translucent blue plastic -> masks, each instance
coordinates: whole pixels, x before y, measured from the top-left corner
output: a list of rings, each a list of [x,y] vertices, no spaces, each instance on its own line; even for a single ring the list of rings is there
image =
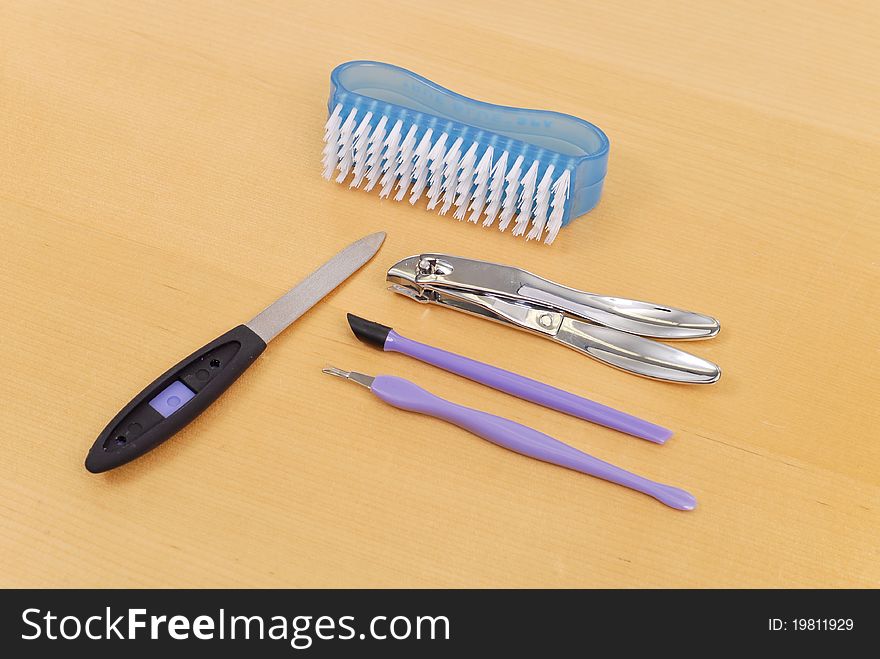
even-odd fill
[[[330,113],[341,104],[343,118],[354,108],[361,115],[366,112],[389,117],[389,125],[398,120],[418,126],[417,141],[431,128],[435,135],[445,132],[453,139],[460,137],[467,143],[479,143],[478,160],[490,145],[496,154],[506,150],[512,158],[522,155],[526,163],[539,162],[539,178],[551,164],[557,173],[567,169],[570,173],[569,193],[562,221],[563,225],[592,209],[600,198],[608,164],[609,142],[604,132],[591,123],[573,116],[552,111],[517,108],[479,101],[458,94],[401,67],[373,61],[353,61],[339,65],[332,71],[328,109]]]

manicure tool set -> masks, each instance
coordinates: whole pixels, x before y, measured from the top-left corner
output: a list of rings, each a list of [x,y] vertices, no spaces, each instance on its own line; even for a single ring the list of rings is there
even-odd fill
[[[369,190],[378,186],[380,196],[416,203],[424,194],[428,208],[476,223],[506,229],[512,222],[514,234],[551,243],[562,227],[597,204],[607,168],[608,141],[601,129],[571,115],[493,105],[461,96],[404,69],[382,63],[358,61],[341,65],[332,71],[323,157],[325,177]],[[720,378],[720,368],[710,361],[662,342],[713,338],[721,330],[718,321],[706,315],[642,301],[591,293],[559,284],[517,267],[428,251],[399,260],[386,271],[388,289],[418,302],[450,308],[544,337],[618,369],[647,378],[678,384],[712,384]],[[364,237],[347,247],[247,323],[235,327],[179,362],[134,397],[107,425],[94,442],[84,465],[93,474],[120,467],[165,442],[204,411],[263,353],[268,343],[373,257],[386,236],[381,232]],[[685,490],[652,481],[589,455],[539,431],[507,419],[441,399],[408,380],[386,375],[371,376],[328,366],[322,372],[357,383],[391,406],[445,420],[503,448],[642,492],[677,510],[692,510],[697,500]],[[378,349],[407,356],[519,398],[662,446],[673,433],[668,429],[543,382],[403,336],[390,327],[348,313],[347,320],[355,338]]]

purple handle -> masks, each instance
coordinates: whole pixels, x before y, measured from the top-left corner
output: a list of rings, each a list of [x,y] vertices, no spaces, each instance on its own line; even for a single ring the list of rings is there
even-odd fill
[[[459,405],[435,396],[407,380],[392,376],[377,376],[371,386],[371,391],[382,400],[398,408],[424,414],[448,421],[493,443],[524,455],[613,482],[649,495],[673,508],[681,510],[692,510],[696,504],[695,497],[684,490],[652,481],[600,460],[540,432],[510,420]]]
[[[385,340],[384,350],[405,354],[430,364],[523,399],[641,438],[660,444],[664,443],[673,434],[670,430],[601,404],[521,375],[406,338],[391,330]]]

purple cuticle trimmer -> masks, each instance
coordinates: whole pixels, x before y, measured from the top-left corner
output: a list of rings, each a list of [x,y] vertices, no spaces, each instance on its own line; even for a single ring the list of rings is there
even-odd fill
[[[545,434],[511,420],[460,405],[438,397],[407,380],[398,377],[381,375],[375,377],[356,372],[345,371],[331,366],[323,369],[324,373],[349,380],[367,388],[378,398],[397,408],[430,416],[449,422],[497,445],[529,457],[564,467],[614,483],[648,495],[674,509],[688,511],[696,507],[696,497],[683,489],[653,481],[596,458]]]
[[[409,339],[397,333],[391,328],[359,317],[349,313],[347,317],[350,327],[357,338],[384,351],[401,353],[482,384],[531,402],[662,445],[673,434],[670,430],[601,404],[515,373]]]

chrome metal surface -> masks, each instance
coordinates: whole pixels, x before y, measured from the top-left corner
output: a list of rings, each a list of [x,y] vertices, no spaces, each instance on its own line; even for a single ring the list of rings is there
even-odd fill
[[[443,254],[428,253],[403,259],[389,269],[388,278],[396,281],[401,279],[424,286],[441,286],[512,298],[525,302],[532,302],[632,334],[668,340],[682,340],[710,338],[718,333],[721,324],[710,316],[644,301],[588,293],[556,283],[519,268]]]
[[[348,246],[252,319],[245,324],[267,343],[343,282],[375,255],[387,235],[383,231],[366,236]]]
[[[522,329],[551,336],[558,330],[564,318],[562,313],[540,308],[490,295],[481,295],[466,291],[433,289],[427,300]]]
[[[645,377],[664,381],[691,384],[710,384],[716,382],[722,373],[716,364],[671,346],[646,338],[621,332],[612,328],[597,325],[566,317],[553,340],[577,350],[614,367]]]
[[[642,301],[592,294],[558,284],[518,268],[438,253],[426,253],[406,258],[393,265],[387,273],[390,289],[418,301],[438,304],[546,336],[615,367],[650,378],[681,383],[712,383],[720,378],[720,368],[711,362],[651,339],[682,340],[712,338],[721,329],[718,321],[710,316]]]
[[[405,286],[398,284],[393,284],[387,288],[392,291],[406,296],[420,303],[426,304],[430,302],[429,299],[421,295],[414,290]]]
[[[361,373],[345,371],[341,369],[331,366],[329,366],[322,369],[323,373],[343,378],[364,386],[370,388],[375,378]]]
[[[523,297],[621,331],[636,335],[667,340],[691,340],[711,338],[719,332],[720,326],[717,320],[709,316],[643,301],[585,293],[545,280],[542,288],[538,288],[525,283],[519,288],[519,294]]]

